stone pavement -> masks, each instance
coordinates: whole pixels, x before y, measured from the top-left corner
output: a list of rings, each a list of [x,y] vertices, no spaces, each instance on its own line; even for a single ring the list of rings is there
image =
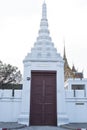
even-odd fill
[[[78,130],[82,128],[87,129],[87,123],[70,123],[68,124],[60,126],[63,128],[74,130]]]
[[[16,122],[0,122],[0,128],[15,129],[20,129],[26,127],[26,125],[19,124]]]
[[[50,126],[32,126],[28,127],[25,125],[19,124],[16,122],[0,122],[0,128],[4,129],[5,128],[8,130],[68,130],[65,128],[56,127]]]
[[[56,127],[50,126],[29,126],[31,127],[27,127],[20,129],[17,130],[68,130],[65,128]]]
[[[56,127],[50,126],[32,126],[28,127],[25,125],[19,124],[16,122],[0,122],[0,127],[1,129],[0,130],[4,129],[5,128],[8,130],[68,130],[65,128]]]
[[[68,129],[73,130],[78,130],[82,128],[85,128],[86,130],[87,126],[87,123],[72,123],[60,126],[60,127],[46,126],[32,126],[28,127],[25,125],[19,124],[16,122],[0,122],[0,128],[3,128],[1,129],[6,128],[9,130],[70,130]]]

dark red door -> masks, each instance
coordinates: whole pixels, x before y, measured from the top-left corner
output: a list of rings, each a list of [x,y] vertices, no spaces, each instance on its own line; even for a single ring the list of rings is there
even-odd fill
[[[57,124],[57,120],[56,103],[56,72],[51,72],[47,71],[49,72],[32,72],[31,75],[31,96],[30,113],[30,125],[51,125],[56,126]]]

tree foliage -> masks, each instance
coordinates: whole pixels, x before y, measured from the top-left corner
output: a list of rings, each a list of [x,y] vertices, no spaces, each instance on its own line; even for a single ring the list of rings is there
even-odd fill
[[[12,83],[15,84],[20,83],[20,82],[22,78],[21,72],[18,70],[18,68],[9,64],[4,64],[1,60],[0,62],[0,86],[1,88],[2,84],[8,84]]]

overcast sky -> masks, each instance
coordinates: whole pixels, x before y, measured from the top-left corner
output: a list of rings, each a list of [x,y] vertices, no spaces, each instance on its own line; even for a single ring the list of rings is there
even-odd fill
[[[42,6],[43,0],[0,0],[0,60],[4,62],[5,63],[10,63],[10,64],[18,67],[21,71],[22,74],[23,72],[23,64],[22,62],[24,58],[31,49],[33,46],[37,36],[38,36],[38,33],[40,22],[42,10]],[[46,0],[47,6],[47,13],[48,21],[49,25],[50,35],[59,54],[60,53],[63,57],[64,39],[65,39],[66,54],[70,67],[74,64],[78,70],[79,71],[84,71],[84,76],[87,77],[87,0]]]

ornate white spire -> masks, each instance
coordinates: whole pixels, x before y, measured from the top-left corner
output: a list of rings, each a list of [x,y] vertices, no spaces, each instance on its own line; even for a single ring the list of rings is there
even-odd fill
[[[41,40],[39,41],[41,41],[42,38],[42,40],[45,39],[51,40],[51,38],[49,36],[48,24],[47,15],[47,9],[45,1],[42,6],[42,18],[40,24],[39,37],[38,35],[37,41]]]
[[[30,61],[28,60],[35,61],[62,61],[62,59],[60,55],[59,53],[58,55],[56,48],[54,48],[54,45],[52,41],[50,36],[49,35],[50,33],[48,29],[48,25],[47,14],[47,9],[46,5],[45,0],[44,1],[42,7],[42,16],[40,24],[40,28],[38,34],[38,36],[33,48],[31,49],[31,53],[30,53],[26,56],[24,61]]]

